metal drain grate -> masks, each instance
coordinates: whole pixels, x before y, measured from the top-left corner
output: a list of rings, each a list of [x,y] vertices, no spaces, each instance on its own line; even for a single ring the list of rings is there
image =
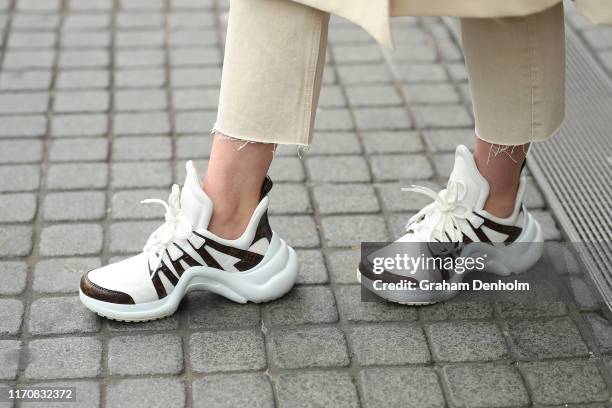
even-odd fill
[[[531,152],[528,167],[539,185],[559,223],[570,242],[583,242],[575,248],[607,305],[612,311],[612,83],[595,59],[584,47],[573,31],[567,30],[567,104],[565,124],[561,132],[549,141],[535,145]]]
[[[566,119],[561,132],[549,141],[531,146],[528,167],[536,181],[569,241],[581,243],[575,247],[587,271],[609,309],[612,313],[612,82],[574,32],[567,27],[567,72]],[[445,21],[459,42],[460,38],[457,21],[446,17]]]

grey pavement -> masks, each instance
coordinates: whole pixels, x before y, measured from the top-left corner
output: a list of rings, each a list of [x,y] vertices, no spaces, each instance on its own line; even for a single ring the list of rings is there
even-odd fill
[[[137,203],[145,197],[166,198],[171,182],[182,182],[186,158],[206,165],[220,81],[227,2],[221,0],[0,0],[0,343],[0,385],[48,385],[77,387],[78,402],[59,407],[290,407],[315,406],[352,407],[440,407],[609,406],[612,393],[612,327],[578,265],[561,261],[553,245],[531,274],[553,291],[567,290],[575,301],[519,305],[510,299],[484,300],[467,293],[448,303],[418,308],[362,302],[355,276],[359,242],[397,238],[409,216],[427,202],[400,192],[400,188],[414,183],[436,188],[445,183],[456,143],[473,144],[473,120],[461,50],[443,20],[436,18],[403,18],[395,21],[396,52],[382,49],[359,28],[333,17],[314,147],[300,156],[295,148],[280,147],[271,174],[276,183],[272,193],[271,220],[274,228],[299,252],[300,264],[299,284],[290,294],[274,303],[238,305],[204,292],[190,294],[175,316],[146,324],[124,324],[101,319],[80,306],[76,293],[81,272],[138,252],[163,214]],[[569,10],[568,21],[612,76],[612,34],[609,28],[592,28]],[[530,181],[527,203],[544,227],[547,240],[558,241],[563,237],[534,181]],[[18,407],[42,406],[23,402]]]

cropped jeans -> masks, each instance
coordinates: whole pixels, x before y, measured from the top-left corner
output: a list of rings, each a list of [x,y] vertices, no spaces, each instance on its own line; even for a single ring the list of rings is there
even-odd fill
[[[218,113],[214,130],[232,138],[265,143],[305,145],[311,144],[326,54],[329,14],[289,0],[232,0],[230,9]],[[522,17],[494,18],[461,18],[461,30],[463,47],[471,91],[477,136],[485,141],[502,145],[517,145],[547,139],[561,127],[564,115],[565,61],[564,14],[562,3],[540,12]]]

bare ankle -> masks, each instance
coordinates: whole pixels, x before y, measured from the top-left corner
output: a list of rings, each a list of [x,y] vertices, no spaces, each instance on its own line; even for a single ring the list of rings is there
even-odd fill
[[[514,212],[516,196],[500,197],[490,195],[485,204],[484,210],[493,215],[500,218],[507,218],[511,216]]]
[[[211,232],[220,237],[227,239],[235,239],[240,237],[245,230],[258,203],[258,190],[242,191],[234,191],[228,188],[223,183],[207,182],[203,186],[204,191],[211,199],[213,203],[213,213],[208,228]]]

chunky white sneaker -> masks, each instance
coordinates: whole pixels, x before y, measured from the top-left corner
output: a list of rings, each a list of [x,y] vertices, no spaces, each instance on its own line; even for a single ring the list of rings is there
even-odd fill
[[[185,294],[193,290],[209,290],[239,303],[268,301],[281,297],[291,289],[297,279],[297,260],[295,251],[272,231],[268,222],[267,212],[269,199],[268,194],[272,186],[271,180],[267,177],[262,187],[260,201],[244,233],[236,240],[227,240],[216,236],[207,230],[213,207],[210,199],[201,188],[195,169],[191,161],[186,164],[187,175],[182,191],[174,184],[167,204],[161,200],[145,200],[144,203],[158,203],[166,207],[165,222],[150,237],[141,254],[113,264],[84,273],[80,286],[80,299],[86,307],[102,316],[121,321],[145,321],[165,317],[174,313]]]
[[[456,150],[454,167],[446,188],[438,193],[428,188],[415,186],[404,190],[429,195],[434,201],[411,218],[406,226],[406,234],[396,242],[362,256],[357,275],[363,286],[385,299],[404,304],[429,304],[448,299],[459,293],[449,285],[435,285],[446,282],[452,284],[460,283],[469,272],[478,270],[504,276],[529,270],[541,258],[543,237],[540,225],[528,212],[522,201],[527,181],[522,177],[518,190],[514,210],[510,217],[502,219],[489,213],[483,209],[489,193],[489,184],[479,172],[471,152],[461,144]],[[395,258],[399,254],[406,254],[417,262],[398,266],[390,260],[385,268],[381,263],[386,259]],[[457,258],[472,259],[471,266],[458,268]],[[430,258],[451,259],[450,263],[435,262]]]

